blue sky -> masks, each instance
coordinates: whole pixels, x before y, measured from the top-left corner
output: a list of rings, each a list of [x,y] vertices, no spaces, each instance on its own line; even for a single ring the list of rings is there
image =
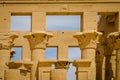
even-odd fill
[[[12,30],[15,31],[13,30],[24,31],[30,31],[31,29],[31,16],[11,16],[11,30]]]
[[[70,15],[68,16],[47,16],[46,19],[46,29],[49,30],[80,30],[80,16],[74,15],[76,16]],[[31,27],[31,17],[29,16],[12,16],[11,19],[11,30],[26,31],[30,31]],[[71,47],[69,48],[68,49],[68,56],[69,60],[74,60],[79,59],[81,58],[81,54],[79,53],[81,53],[79,47]],[[45,58],[49,60],[52,59],[54,60],[57,59],[57,48],[47,48],[45,52],[47,52],[44,54],[46,54]],[[77,80],[74,78],[76,78],[75,74],[76,68],[71,65],[73,64],[71,64],[69,69],[68,72],[67,77],[68,79],[66,80]],[[14,60],[21,60],[22,55],[21,52],[22,54],[21,50],[22,52],[21,48],[16,48],[15,46],[14,50],[16,50],[16,54],[14,55],[15,57],[11,59]]]
[[[58,15],[60,16],[47,16],[46,19],[46,24],[47,30],[80,30],[80,16],[76,15],[72,16],[74,15],[62,16]]]
[[[21,60],[22,58],[22,53],[21,55],[22,51],[22,47],[13,47],[12,49],[16,51],[16,55],[15,53],[13,58],[11,58],[11,61],[17,60]]]
[[[46,19],[46,29],[49,30],[80,30],[80,16],[76,15],[72,16],[74,15],[71,15],[67,16],[47,16]],[[31,16],[11,16],[11,30],[26,31],[30,31],[31,29]]]

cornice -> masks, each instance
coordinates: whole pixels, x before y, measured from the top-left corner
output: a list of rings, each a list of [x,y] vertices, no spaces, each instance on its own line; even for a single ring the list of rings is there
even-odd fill
[[[96,4],[103,3],[101,4],[108,3],[110,4],[117,3],[117,4],[120,3],[120,0],[1,0],[0,3],[1,4],[63,4],[64,3],[69,4],[73,3],[71,4],[79,4],[84,3],[88,4],[91,3]]]

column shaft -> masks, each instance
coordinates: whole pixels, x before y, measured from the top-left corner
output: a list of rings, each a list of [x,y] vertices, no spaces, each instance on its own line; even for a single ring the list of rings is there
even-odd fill
[[[95,61],[95,49],[83,49],[82,52],[82,59],[88,59],[93,60],[94,59]]]
[[[116,52],[116,61],[117,59],[116,66],[116,80],[120,80],[120,49],[117,49]]]
[[[34,49],[33,48],[31,57],[32,61],[44,60],[45,53],[45,49]]]
[[[37,72],[38,68],[38,64],[39,60],[44,60],[44,49],[33,49],[32,52],[31,58],[33,62],[33,65],[31,69],[31,80],[39,80],[37,79],[38,77],[38,70]]]
[[[91,62],[91,67],[90,65],[91,69],[91,75],[90,73],[91,77],[92,75],[91,80],[96,80],[96,69],[95,56],[95,49],[83,49],[82,52],[82,58],[83,60],[87,59],[85,60],[90,60]]]
[[[6,69],[8,69],[7,65],[5,64],[10,61],[10,50],[0,50],[0,78],[2,78],[4,80],[4,73]]]

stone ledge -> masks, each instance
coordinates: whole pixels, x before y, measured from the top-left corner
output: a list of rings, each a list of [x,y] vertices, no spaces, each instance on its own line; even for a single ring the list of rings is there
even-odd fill
[[[73,63],[74,66],[81,67],[90,67],[91,63],[91,61],[89,60],[75,60]]]
[[[38,63],[39,67],[50,67],[51,65],[56,63],[58,61],[56,60],[45,60],[43,61],[39,61]]]
[[[82,3],[89,3],[87,4],[92,3],[120,3],[120,1],[118,0],[91,0],[93,1],[87,0],[4,0],[6,1],[2,0],[4,1],[0,1],[0,4],[18,4],[16,3],[23,4],[44,4],[42,3],[46,4],[50,4],[63,3],[77,3],[75,4]]]
[[[27,68],[31,68],[31,67],[33,64],[33,62],[29,61],[11,61],[5,64],[11,69],[18,69],[23,65]]]

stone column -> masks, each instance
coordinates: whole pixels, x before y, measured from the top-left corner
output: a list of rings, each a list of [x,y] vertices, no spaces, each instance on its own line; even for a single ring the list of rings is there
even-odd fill
[[[31,49],[31,60],[33,61],[33,65],[31,69],[31,80],[39,80],[37,79],[38,77],[38,71],[37,73],[38,67],[38,61],[40,60],[44,60],[44,57],[45,49],[48,43],[48,39],[53,36],[51,35],[53,34],[42,31],[39,31],[41,32],[33,32],[24,36],[24,37],[28,39]]]
[[[120,32],[112,32],[114,33],[110,33],[108,36],[108,44],[109,46],[114,48],[116,51],[116,80],[120,80]]]
[[[4,34],[6,33],[0,33],[0,78],[4,80],[4,71],[8,69],[8,66],[5,64],[10,61],[10,56],[11,48],[14,44],[13,43],[14,39],[18,37],[17,36],[16,34],[8,33]]]
[[[103,33],[97,32],[79,32],[75,34],[74,37],[78,39],[79,45],[82,52],[82,59],[85,60],[90,60],[91,62],[90,69],[91,73],[90,71],[91,75],[90,73],[91,78],[90,76],[91,79],[89,80],[96,80],[96,68],[95,57],[97,45],[99,38],[102,34]]]
[[[67,80],[67,73],[69,66],[70,62],[69,62],[66,60],[59,60],[61,61],[57,61],[55,64],[55,69],[51,71],[51,80]]]

